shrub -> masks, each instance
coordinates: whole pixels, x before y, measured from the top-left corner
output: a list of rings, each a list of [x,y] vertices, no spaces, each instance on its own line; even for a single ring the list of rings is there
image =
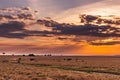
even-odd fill
[[[65,60],[70,61],[72,60],[72,58],[68,58]]]
[[[21,55],[24,56],[25,56],[25,54]]]
[[[30,61],[34,61],[35,59],[34,58],[30,58]]]
[[[36,56],[34,54],[30,54],[27,56]]]
[[[21,58],[18,58],[17,63],[21,63]]]

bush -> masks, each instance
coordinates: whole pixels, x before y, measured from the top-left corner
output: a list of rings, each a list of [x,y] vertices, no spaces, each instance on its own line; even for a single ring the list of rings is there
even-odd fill
[[[30,58],[30,61],[34,61],[35,59],[34,58]]]
[[[30,54],[27,56],[36,56],[34,54]]]
[[[25,56],[25,54],[21,55],[24,56]]]
[[[67,61],[71,61],[72,59],[73,58],[68,58]]]
[[[71,61],[72,59],[73,58],[69,58],[65,59],[64,57],[64,60]]]
[[[17,63],[21,63],[21,60],[23,59],[19,58],[18,57]]]

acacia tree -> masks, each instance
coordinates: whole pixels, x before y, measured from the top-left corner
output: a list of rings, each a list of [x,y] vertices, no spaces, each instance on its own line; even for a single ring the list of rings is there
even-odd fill
[[[1,54],[5,55],[7,53],[4,52]]]

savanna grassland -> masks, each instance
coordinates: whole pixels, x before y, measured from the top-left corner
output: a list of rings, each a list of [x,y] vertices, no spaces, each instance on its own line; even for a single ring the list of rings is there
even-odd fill
[[[0,80],[120,80],[120,57],[96,57],[86,57],[64,56],[0,56]]]

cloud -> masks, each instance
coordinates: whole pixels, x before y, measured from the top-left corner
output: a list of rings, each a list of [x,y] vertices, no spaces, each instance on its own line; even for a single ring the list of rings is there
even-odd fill
[[[51,27],[53,27],[53,31],[55,32],[59,32],[60,34],[71,35],[83,35],[90,36],[105,37],[112,37],[110,36],[119,37],[120,35],[119,31],[120,33],[119,24],[120,24],[119,21],[120,21],[119,17],[113,16],[104,16],[106,17],[102,16],[87,15],[83,14],[85,15],[80,15],[81,23],[83,23],[83,25],[68,24],[66,23],[59,23],[55,21],[51,20],[38,20],[38,23],[43,24],[46,26]]]
[[[14,8],[9,8],[1,9],[0,12],[0,21],[1,19],[0,23],[4,23],[9,21],[13,21],[11,20],[16,21],[26,21],[30,20],[30,21],[35,19],[35,10],[34,12],[31,8],[27,7],[19,8],[12,7]]]
[[[9,8],[1,9],[0,12],[0,37],[16,38],[23,38],[31,35],[24,33],[25,30],[26,32],[25,26],[28,25],[29,25],[35,22],[35,14],[36,12],[32,10],[32,9],[28,7],[24,7],[18,8],[12,7],[14,8]]]
[[[21,32],[25,30],[25,28],[24,30],[25,23],[16,21],[9,21],[11,22],[1,24],[0,27],[0,37],[4,37],[13,38],[21,38],[28,35],[25,34]],[[20,33],[13,33],[15,32],[19,31],[18,32]]]
[[[91,42],[90,45],[94,45],[98,46],[105,45],[115,45],[120,44],[120,40],[119,42],[116,42],[112,41],[114,42],[110,42],[102,43],[101,42],[95,43]]]
[[[91,15],[82,14],[84,15],[80,15],[79,18],[81,19],[81,23],[84,23],[89,24],[87,23],[92,22],[98,19],[100,17]]]
[[[113,27],[109,25],[102,25],[104,26],[100,25],[88,24],[83,25],[79,25],[65,24],[64,23],[62,24],[52,21],[50,21],[42,20],[44,21],[38,20],[38,24],[39,23],[45,24],[45,26],[52,27],[53,28],[53,32],[57,34],[68,35],[83,35],[90,36],[105,37],[112,37],[110,36],[119,37],[120,36],[119,31],[120,33],[120,29],[115,27]]]
[[[120,41],[118,40],[109,39],[105,40],[97,40],[89,42],[90,45],[100,46],[103,45],[115,45],[120,44]]]
[[[9,21],[11,22],[1,24],[0,27],[0,32],[3,32],[1,31],[6,32],[10,32],[17,31],[24,30],[25,23],[16,21]]]
[[[120,16],[119,11],[120,13],[119,7],[120,9],[120,1],[118,0],[113,0],[115,1],[111,0],[101,0],[97,2],[96,2],[86,5],[76,7],[72,8],[69,9],[65,11],[60,13],[60,15],[57,14],[55,17],[55,19],[59,21],[60,22],[64,22],[69,23],[67,22],[74,23],[78,23],[79,17],[78,19],[78,14],[82,14],[95,15],[103,15],[101,16],[115,15]],[[87,0],[86,2],[88,2]]]
[[[101,16],[87,15],[80,15],[81,23],[83,23],[82,25],[78,25],[67,23],[60,23],[56,21],[52,20],[52,18],[42,19],[33,19],[34,13],[35,12],[30,9],[32,8],[26,7],[22,8],[9,8],[0,10],[1,11],[0,14],[1,19],[4,18],[5,18],[5,21],[0,24],[0,37],[12,38],[16,38],[16,39],[29,37],[34,36],[48,37],[57,36],[57,39],[61,41],[68,40],[70,40],[76,42],[81,41],[83,40],[78,40],[76,41],[75,37],[71,38],[61,37],[59,36],[66,36],[70,35],[77,36],[85,36],[90,37],[88,36],[95,37],[100,37],[104,38],[113,37],[120,37],[120,29],[117,27],[113,27],[113,23],[115,25],[119,25],[119,17],[112,16],[108,16],[112,19],[108,19],[106,18]],[[102,44],[100,45],[109,44],[114,44],[117,42],[101,43],[96,43],[90,42],[94,40],[89,40],[86,38],[82,39],[86,41],[90,44],[93,45]],[[32,21],[31,22],[30,21],[28,25],[28,20]],[[12,16],[17,16],[13,18]],[[104,24],[106,25],[101,25]]]
[[[6,35],[7,34],[8,35],[9,32],[10,36],[14,37],[13,36],[19,35],[21,37],[23,36],[23,37],[26,37],[26,36],[41,36],[41,35],[48,35],[48,34],[53,34],[53,35],[81,35],[81,36],[84,35],[84,36],[111,37],[111,36],[118,37],[120,36],[119,32],[120,32],[120,29],[112,26],[111,26],[111,24],[118,24],[114,22],[114,23],[112,23],[113,21],[112,22],[108,22],[109,21],[109,19],[103,19],[100,16],[84,15],[79,18],[82,19],[83,23],[86,23],[84,25],[65,24],[65,23],[59,23],[50,19],[50,20],[42,20],[42,19],[37,20],[36,22],[32,23],[32,24],[28,25],[27,26],[30,26],[35,28],[34,26],[35,26],[36,23],[38,28],[40,26],[40,28],[39,29],[41,28],[41,30],[33,29],[33,30],[31,30],[29,28],[27,29],[27,28],[25,28],[26,27],[26,23],[25,22],[24,23],[22,21],[20,22],[20,21],[9,21],[8,23],[4,23],[0,25],[0,27],[2,30],[7,31],[7,33],[2,31],[0,31],[1,33],[4,33]],[[101,19],[101,24],[103,23],[107,23],[107,25],[104,25],[102,26],[102,25],[97,24],[98,23],[97,21],[99,21]],[[22,8],[22,10],[30,10],[29,8]],[[21,33],[14,33],[15,31],[21,31]],[[25,20],[29,18],[25,17]],[[88,23],[94,23],[94,24],[88,24]],[[19,17],[19,19],[22,19]],[[96,23],[93,22],[96,21]],[[43,24],[45,27],[43,27]],[[47,28],[50,28],[50,29],[47,29]],[[109,26],[108,24],[110,24]],[[42,28],[44,28],[43,30]],[[119,19],[118,20],[119,21]],[[117,22],[117,20],[116,21]],[[26,14],[26,13],[25,13]],[[23,17],[24,18],[24,17]]]

